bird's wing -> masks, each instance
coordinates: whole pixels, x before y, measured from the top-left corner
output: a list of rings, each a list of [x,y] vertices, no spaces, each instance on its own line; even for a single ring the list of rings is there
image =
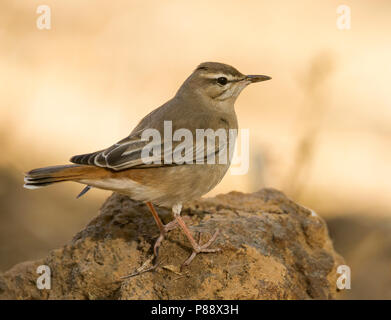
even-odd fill
[[[218,154],[222,149],[227,147],[227,143],[213,144],[205,142],[204,145],[195,143],[195,140],[185,139],[182,141],[172,141],[172,146],[166,144],[161,140],[154,142],[147,138],[142,134],[144,130],[139,131],[134,133],[106,149],[91,153],[73,156],[70,160],[74,164],[93,165],[118,171],[131,168],[145,168],[171,166],[181,164],[202,162],[200,163],[206,163],[209,156]],[[182,163],[177,161],[178,157],[185,160]],[[166,159],[174,159],[171,163]]]

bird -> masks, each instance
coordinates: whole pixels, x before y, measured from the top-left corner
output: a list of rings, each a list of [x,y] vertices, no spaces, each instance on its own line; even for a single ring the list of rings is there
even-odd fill
[[[86,185],[79,197],[86,193],[91,188],[98,188],[112,191],[129,196],[133,200],[144,202],[149,209],[159,229],[160,234],[153,247],[154,256],[157,257],[160,245],[169,231],[180,227],[186,236],[192,247],[192,253],[181,266],[188,266],[198,253],[211,253],[220,251],[220,248],[210,248],[220,232],[218,228],[207,243],[202,244],[195,239],[181,216],[182,204],[191,200],[199,198],[214,188],[222,179],[230,166],[234,144],[226,139],[216,142],[216,135],[206,135],[206,144],[204,136],[198,139],[199,133],[207,131],[214,133],[218,131],[235,140],[236,135],[231,133],[238,129],[238,122],[234,107],[235,102],[242,90],[250,84],[270,80],[271,77],[263,75],[244,75],[235,68],[227,64],[216,62],[202,62],[191,74],[179,88],[174,97],[145,116],[127,137],[107,148],[94,152],[73,156],[70,160],[71,164],[51,166],[35,169],[26,173],[24,187],[30,189],[35,189],[61,182],[70,181]],[[174,219],[167,224],[163,224],[154,206],[171,208]],[[229,150],[226,161],[208,161],[213,157]],[[174,140],[170,132],[181,132],[183,136]],[[161,137],[151,141],[156,132]],[[191,136],[187,139],[182,139],[187,134]]]

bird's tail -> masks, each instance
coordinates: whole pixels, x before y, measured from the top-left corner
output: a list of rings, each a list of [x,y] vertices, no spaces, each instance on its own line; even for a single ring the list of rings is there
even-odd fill
[[[97,170],[102,169],[93,166],[77,165],[61,165],[57,166],[53,166],[35,169],[28,172],[25,177],[24,181],[25,181],[24,187],[30,189],[34,189],[44,187],[55,183],[67,181],[76,181],[88,178],[92,174]]]

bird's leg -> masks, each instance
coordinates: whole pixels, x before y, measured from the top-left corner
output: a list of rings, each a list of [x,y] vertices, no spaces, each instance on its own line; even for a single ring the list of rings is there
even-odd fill
[[[181,266],[188,266],[198,253],[211,253],[221,251],[218,247],[217,249],[212,249],[208,248],[216,239],[219,232],[218,228],[209,241],[202,245],[201,244],[199,239],[198,243],[196,242],[187,226],[186,225],[180,214],[182,208],[182,204],[177,204],[173,206],[173,213],[176,221],[183,231],[193,247],[193,251],[189,258]]]
[[[154,256],[150,257],[147,261],[145,261],[141,267],[137,269],[134,273],[121,277],[121,281],[122,280],[142,274],[154,270],[158,267],[160,263],[158,260],[158,250],[160,245],[163,240],[165,235],[170,231],[174,229],[178,226],[176,219],[165,225],[162,222],[152,203],[150,202],[146,202],[147,206],[151,212],[156,223],[160,231],[160,234],[154,245]]]
[[[146,202],[146,204],[151,212],[156,223],[160,231],[160,234],[154,245],[154,254],[157,259],[158,253],[158,251],[161,244],[164,239],[165,235],[170,231],[175,229],[178,225],[176,220],[174,220],[165,225],[162,222],[152,203],[150,202]]]

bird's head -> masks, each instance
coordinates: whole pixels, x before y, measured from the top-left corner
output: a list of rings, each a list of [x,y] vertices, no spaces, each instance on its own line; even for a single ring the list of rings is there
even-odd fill
[[[233,104],[243,89],[248,85],[252,83],[270,80],[271,77],[263,75],[244,75],[232,66],[226,64],[214,62],[204,62],[198,66],[178,91],[178,94],[187,95],[192,95],[193,97],[197,97],[203,100],[214,104],[229,103]]]

